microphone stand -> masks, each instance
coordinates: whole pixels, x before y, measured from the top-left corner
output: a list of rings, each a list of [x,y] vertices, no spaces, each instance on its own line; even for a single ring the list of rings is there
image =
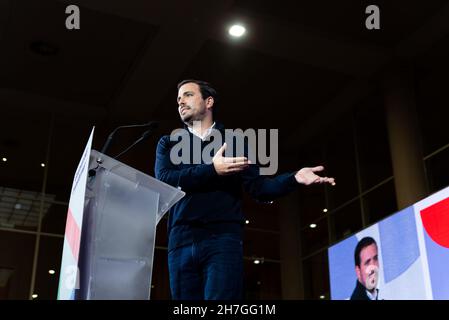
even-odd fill
[[[126,128],[131,128],[148,127],[151,128],[144,132],[141,137],[130,146],[122,152],[113,158],[116,159],[128,151],[137,144],[144,140],[148,138],[154,130],[158,127],[158,123],[153,121],[145,124],[135,125],[119,126],[109,135],[105,144],[101,150],[101,153],[104,154],[107,150],[111,144],[114,135],[118,130]],[[101,156],[96,159],[97,165],[94,169],[90,169],[88,173],[88,177],[94,177],[99,166],[103,163],[103,158],[102,160]]]

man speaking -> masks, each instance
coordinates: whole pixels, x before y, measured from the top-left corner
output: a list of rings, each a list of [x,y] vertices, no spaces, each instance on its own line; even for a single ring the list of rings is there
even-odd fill
[[[243,250],[242,233],[245,219],[241,209],[242,188],[254,198],[261,201],[270,201],[295,190],[300,185],[306,185],[328,183],[335,185],[334,178],[320,177],[315,173],[325,170],[322,166],[307,168],[273,177],[261,176],[259,166],[248,159],[248,146],[245,145],[244,154],[237,154],[232,150],[226,150],[227,144],[222,145],[209,162],[203,159],[198,163],[192,160],[212,142],[209,138],[214,133],[225,135],[224,125],[214,122],[214,112],[217,101],[217,92],[207,82],[196,80],[184,80],[178,84],[177,104],[180,117],[185,124],[184,137],[181,142],[175,141],[169,136],[161,137],[157,147],[155,170],[156,177],[163,182],[182,189],[187,194],[171,209],[168,219],[168,264],[172,299],[195,300],[224,299],[241,299],[243,291]],[[190,163],[174,161],[173,156],[184,156],[171,151],[177,143],[183,143],[180,153],[187,152]],[[200,146],[200,150],[195,150],[194,145]]]

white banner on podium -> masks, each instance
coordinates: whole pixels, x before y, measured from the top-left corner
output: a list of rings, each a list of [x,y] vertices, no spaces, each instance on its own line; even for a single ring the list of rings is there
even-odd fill
[[[80,248],[81,234],[83,220],[83,216],[87,178],[94,131],[95,128],[93,128],[76,171],[72,187],[67,216],[64,243],[60,274],[58,293],[58,300],[74,300],[75,296],[75,289],[79,289],[79,279],[78,260]]]

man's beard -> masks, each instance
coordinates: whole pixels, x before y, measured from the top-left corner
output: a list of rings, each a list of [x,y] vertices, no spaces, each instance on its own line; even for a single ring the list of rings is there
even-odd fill
[[[190,113],[189,112],[189,111],[193,110],[189,107],[186,109],[187,113],[183,116],[184,115],[180,115],[181,120],[186,124],[190,126],[194,124],[192,123],[195,121],[203,121],[205,114],[205,112]]]
[[[180,115],[181,120],[185,123],[188,124],[193,122],[194,121],[193,116],[194,115],[188,112],[192,110],[190,109],[192,108],[188,107],[185,109],[186,114],[185,115],[181,114]]]
[[[193,119],[193,115],[187,115],[185,116],[181,116],[181,120],[185,123],[188,124],[192,124],[194,120]]]

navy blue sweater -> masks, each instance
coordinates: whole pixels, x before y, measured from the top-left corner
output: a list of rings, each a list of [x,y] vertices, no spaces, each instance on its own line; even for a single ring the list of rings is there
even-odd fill
[[[201,164],[193,164],[193,140],[197,139],[196,143],[201,144],[201,150],[212,141],[204,141],[186,130],[184,134],[189,135],[190,160],[188,164],[182,163],[175,166],[170,159],[170,151],[177,141],[170,141],[170,136],[163,136],[158,142],[155,167],[156,178],[175,187],[179,187],[187,194],[170,210],[168,221],[169,250],[207,237],[211,234],[228,232],[241,234],[245,219],[241,209],[242,187],[255,199],[261,201],[269,201],[295,190],[298,185],[293,173],[282,174],[272,178],[260,175],[258,164],[250,165],[249,168],[239,173],[225,176],[218,176],[212,163],[206,165],[201,158]],[[215,128],[224,134],[224,127],[217,123]],[[227,149],[226,156],[243,156],[235,154],[229,155]],[[245,156],[247,156],[247,146],[245,146]]]

